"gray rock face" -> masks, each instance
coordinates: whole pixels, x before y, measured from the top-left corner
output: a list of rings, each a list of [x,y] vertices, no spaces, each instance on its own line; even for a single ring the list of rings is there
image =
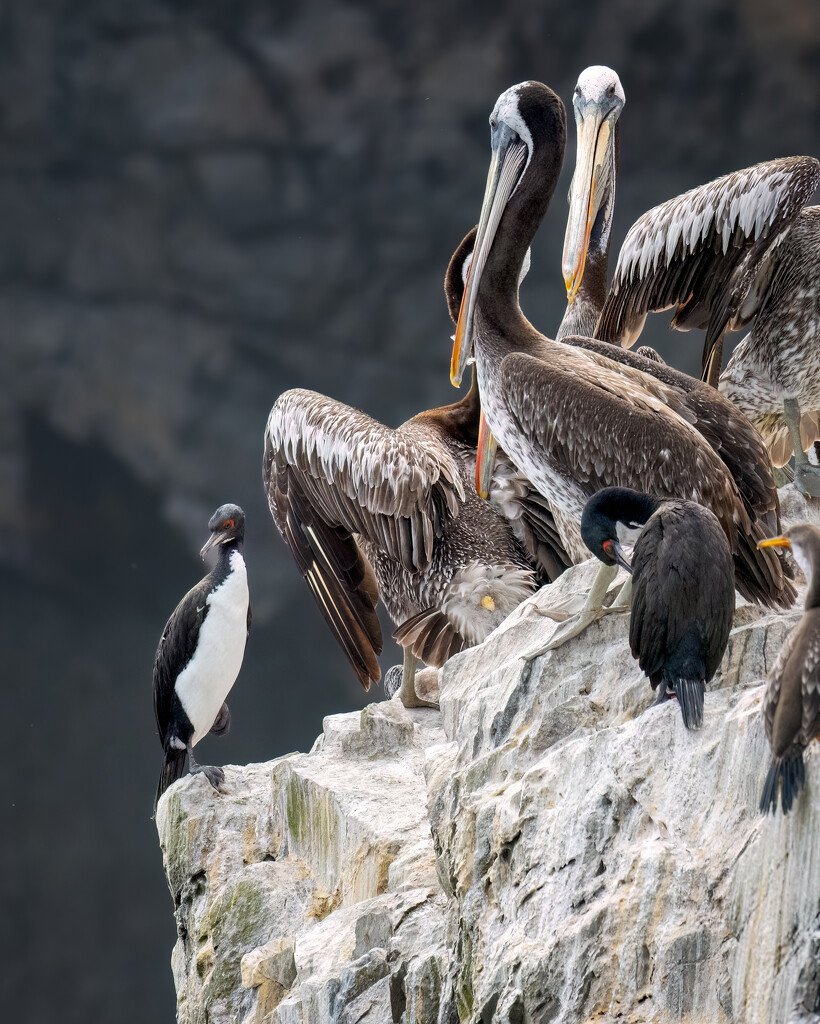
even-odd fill
[[[612,613],[563,647],[527,665],[520,654],[538,645],[553,626],[537,609],[589,588],[598,563],[588,561],[524,604],[482,645],[453,658],[439,673],[441,711],[407,711],[394,700],[328,719],[311,752],[227,772],[228,793],[216,795],[200,776],[174,785],[159,807],[158,826],[180,934],[173,957],[180,1024],[239,1021],[245,1024],[308,1024],[399,1021],[416,1024],[685,1020],[763,1024],[817,1021],[820,1008],[820,856],[815,839],[820,827],[820,772],[814,750],[807,757],[808,785],[791,815],[762,818],[756,809],[770,757],[759,711],[765,673],[801,611],[769,613],[740,601],[722,669],[707,694],[703,729],[687,733],[675,701],[652,708],[653,693],[629,652],[626,614]],[[798,519],[808,515],[803,499],[788,492],[784,504]]]

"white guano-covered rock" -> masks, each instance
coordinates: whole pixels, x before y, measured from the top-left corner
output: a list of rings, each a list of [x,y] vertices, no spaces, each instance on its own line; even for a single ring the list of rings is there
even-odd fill
[[[537,609],[589,589],[597,562],[575,567],[520,608],[482,645],[453,658],[439,674],[441,711],[408,711],[394,700],[328,719],[311,752],[226,772],[227,792],[216,794],[200,776],[178,782],[159,805],[158,827],[180,935],[172,957],[180,1024],[389,1024],[518,1024],[589,1021],[802,1024],[820,1020],[820,771],[815,748],[807,755],[807,786],[791,815],[762,818],[756,809],[770,758],[760,715],[763,679],[800,610],[768,612],[739,601],[727,653],[706,698],[703,729],[687,733],[675,701],[652,708],[653,692],[629,653],[627,614],[612,613],[561,648],[527,664],[520,655],[542,644],[554,626]],[[788,520],[817,518],[791,487],[783,493]]]

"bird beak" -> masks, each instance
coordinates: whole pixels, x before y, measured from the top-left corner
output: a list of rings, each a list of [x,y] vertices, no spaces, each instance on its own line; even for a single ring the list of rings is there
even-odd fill
[[[476,489],[479,496],[483,499],[487,499],[492,478],[497,447],[497,443],[488,426],[482,410],[480,417],[476,462]]]
[[[614,551],[613,556],[616,562],[628,572],[631,575],[633,571],[632,567],[625,554],[620,542],[616,540],[613,544]]]
[[[213,532],[208,540],[202,548],[199,555],[203,561],[209,550],[223,542],[224,539],[219,533]]]
[[[473,253],[458,319],[452,355],[450,377],[454,386],[459,387],[465,369],[472,352],[472,335],[473,319],[482,273],[504,209],[518,182],[527,159],[527,147],[512,130],[502,123],[495,141]]]
[[[788,538],[784,536],[778,536],[771,538],[763,539],[757,543],[757,549],[760,549],[768,547],[784,547],[790,549],[792,546]]]
[[[573,302],[582,281],[592,228],[608,185],[613,182],[615,157],[614,128],[617,119],[612,113],[603,116],[601,106],[591,101],[583,112],[576,108],[577,142],[576,166],[570,189],[569,203],[570,207],[563,253],[562,267],[569,303]]]

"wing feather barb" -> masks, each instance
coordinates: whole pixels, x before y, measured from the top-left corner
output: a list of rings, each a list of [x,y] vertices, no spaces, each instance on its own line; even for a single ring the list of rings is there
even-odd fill
[[[766,162],[729,174],[689,191],[646,212],[631,227],[622,246],[609,294],[596,327],[596,337],[613,343],[631,344],[639,334],[642,321],[647,313],[677,306],[673,324],[676,329],[707,328],[709,352],[731,320],[733,329],[748,321],[757,309],[744,306],[761,258],[781,241],[820,181],[820,163],[812,157],[790,157]],[[737,319],[742,307],[745,320]]]

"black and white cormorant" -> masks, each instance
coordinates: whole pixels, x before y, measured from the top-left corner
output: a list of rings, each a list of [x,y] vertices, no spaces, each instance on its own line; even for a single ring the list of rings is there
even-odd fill
[[[404,669],[400,698],[406,706],[429,706],[416,695],[413,683],[417,659],[437,668],[456,652],[479,643],[540,583],[552,580],[570,564],[546,503],[500,451],[490,485],[490,503],[480,500],[475,491],[475,460],[480,428],[478,389],[475,382],[463,401],[420,413],[395,430],[334,399],[301,388],[283,393],[272,407],[266,430],[263,478],[273,519],[328,624],[365,689],[380,678],[381,633],[375,609],[379,595],[397,628],[394,637],[404,647]],[[474,230],[467,235],[452,258],[444,283],[451,315],[456,318],[463,289],[463,270],[473,249]]]
[[[185,595],[166,624],[156,653],[153,676],[154,710],[165,757],[154,805],[170,785],[189,770],[193,773],[202,772],[216,789],[224,779],[222,768],[198,766],[193,756],[193,746],[210,731],[218,735],[226,733],[231,719],[226,699],[240,671],[251,621],[247,575],[243,552],[245,516],[241,508],[233,504],[224,504],[216,511],[209,521],[210,537],[200,552],[202,559],[215,546],[219,552],[212,570]]]
[[[735,557],[736,587],[750,600],[772,606],[790,606],[795,592],[777,558],[761,559],[755,543],[766,534],[754,502],[740,492],[743,474],[732,469],[724,456],[743,447],[728,429],[708,439],[699,420],[720,413],[707,397],[663,382],[669,368],[646,359],[647,372],[599,353],[546,339],[523,317],[518,301],[517,279],[523,257],[548,206],[559,173],[565,138],[564,106],[549,88],[531,81],[509,89],[500,98],[490,118],[492,161],[470,270],[454,341],[451,378],[457,385],[471,355],[475,355],[482,406],[489,428],[514,464],[549,502],[565,548],[574,562],[588,557],[580,533],[581,512],[589,497],[604,486],[627,486],[665,498],[687,498],[709,507],[719,520]],[[588,621],[614,574],[604,569],[583,616],[555,632],[548,647],[576,634]],[[777,499],[764,452],[759,464],[750,468],[765,493],[760,512],[776,510]],[[488,446],[480,446],[477,457],[480,481],[488,463]],[[731,413],[752,440],[755,432],[738,411]]]
[[[629,637],[631,650],[654,689],[660,686],[658,703],[676,695],[686,728],[701,726],[705,687],[718,669],[728,640],[735,604],[734,562],[724,530],[712,512],[695,502],[680,500],[662,500],[625,488],[610,487],[598,492],[586,503],[581,522],[581,534],[589,550],[606,565],[621,565],[632,574],[632,599]],[[642,529],[634,544],[631,565],[626,557],[619,538],[618,524],[627,530]]]
[[[762,709],[766,733],[772,752],[772,760],[764,786],[760,804],[761,812],[776,811],[779,793],[783,813],[788,813],[805,781],[804,752],[813,738],[820,738],[820,530],[810,524],[800,523],[789,529],[784,535],[762,541],[761,546],[785,547],[791,549],[806,578],[808,586],[802,618],[785,640],[767,680]]]

